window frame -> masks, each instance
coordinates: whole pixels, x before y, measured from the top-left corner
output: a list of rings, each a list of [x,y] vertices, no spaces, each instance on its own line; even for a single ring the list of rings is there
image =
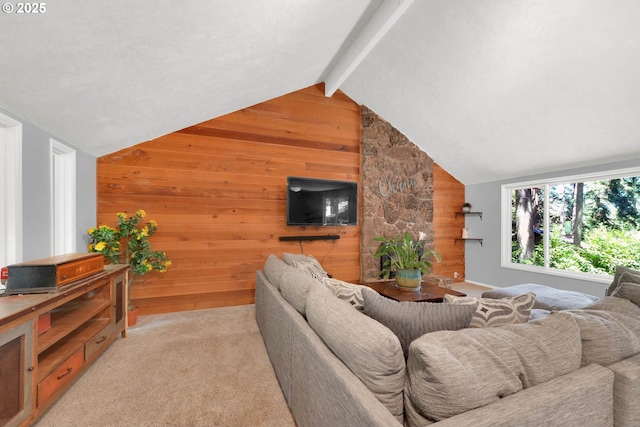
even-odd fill
[[[0,220],[0,267],[23,261],[23,246],[23,181],[22,177],[23,147],[23,124],[16,120],[0,112],[0,201],[1,205]]]
[[[513,263],[511,260],[512,252],[511,238],[512,234],[511,201],[511,192],[516,189],[539,187],[544,189],[544,229],[549,231],[549,216],[547,208],[549,204],[549,186],[579,182],[603,180],[635,176],[640,176],[640,167],[627,168],[545,178],[502,184],[501,189],[501,235],[500,239],[501,245],[501,267],[504,268],[525,271],[535,273],[603,283],[610,283],[614,276],[563,270],[549,267],[549,243],[550,233],[544,233],[543,239],[545,250],[545,266],[540,266]]]
[[[50,138],[50,165],[51,223],[51,254],[55,255],[76,252],[76,231],[77,227],[76,220],[76,150],[52,138]]]

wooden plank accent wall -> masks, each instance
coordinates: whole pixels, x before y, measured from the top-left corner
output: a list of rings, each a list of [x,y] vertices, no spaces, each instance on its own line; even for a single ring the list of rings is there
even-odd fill
[[[459,238],[465,223],[464,217],[460,216],[456,219],[455,212],[459,212],[465,200],[465,186],[438,165],[434,163],[433,171],[434,183],[434,215],[433,219],[434,235],[434,247],[442,255],[442,262],[434,264],[433,270],[434,274],[453,278],[456,272],[460,275],[458,280],[463,280],[465,275],[465,242],[455,242],[454,238]]]
[[[360,107],[339,91],[332,98],[325,98],[323,85],[316,85],[99,158],[97,166],[98,224],[115,225],[117,212],[132,213],[139,209],[147,211],[147,218],[158,221],[158,232],[151,239],[154,250],[164,250],[174,262],[166,274],[153,272],[135,279],[131,297],[143,314],[188,310],[254,303],[255,271],[261,269],[270,253],[281,256],[283,252],[311,254],[317,258],[334,277],[357,283],[360,277],[360,227],[287,227],[285,223],[286,176],[301,176],[356,181],[360,184]],[[435,273],[452,276],[454,271],[464,272],[464,245],[453,246],[453,238],[459,234],[464,222],[454,221],[453,213],[463,204],[464,187],[440,168],[435,168],[434,222],[437,248],[443,256],[443,263],[436,266]],[[341,239],[332,241],[280,242],[278,236],[339,234]]]
[[[300,176],[359,181],[360,171],[360,107],[339,91],[331,98],[325,98],[322,85],[316,85],[102,157],[97,164],[98,224],[115,225],[117,211],[131,213],[139,209],[147,211],[147,218],[158,221],[158,232],[151,239],[154,249],[166,251],[173,263],[168,272],[163,274],[155,272],[136,277],[132,293],[133,302],[141,307],[141,314],[146,314],[254,303],[255,271],[261,269],[270,252],[281,256],[284,252],[312,254],[336,277],[357,282],[360,276],[359,248],[360,238],[359,227],[287,227],[285,223],[286,176]],[[341,238],[335,241],[279,242],[279,235],[339,234]]]

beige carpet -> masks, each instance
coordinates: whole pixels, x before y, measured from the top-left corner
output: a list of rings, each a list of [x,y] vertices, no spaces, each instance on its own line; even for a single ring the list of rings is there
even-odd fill
[[[476,284],[469,282],[453,282],[452,289],[462,292],[471,297],[481,297],[483,292],[490,290],[492,288],[485,286]]]
[[[295,425],[275,376],[255,320],[255,305],[238,306],[140,317],[137,325],[129,330],[127,339],[118,338],[107,350],[37,423],[37,427],[140,426],[263,426],[286,427]]]

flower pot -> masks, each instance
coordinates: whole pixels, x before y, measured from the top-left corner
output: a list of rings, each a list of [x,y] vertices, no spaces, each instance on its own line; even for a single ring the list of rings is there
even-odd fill
[[[132,326],[136,324],[137,322],[138,315],[139,311],[139,307],[136,306],[129,310],[127,316],[127,326]]]
[[[419,288],[421,284],[421,278],[422,274],[420,269],[398,269],[395,274],[395,280],[399,287],[404,288],[410,290],[415,290]]]

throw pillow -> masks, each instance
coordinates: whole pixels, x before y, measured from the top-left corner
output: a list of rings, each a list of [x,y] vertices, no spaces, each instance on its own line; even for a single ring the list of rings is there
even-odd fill
[[[531,311],[530,316],[528,321],[530,322],[534,320],[541,319],[549,315],[551,312],[550,310],[533,308]]]
[[[477,305],[475,312],[470,324],[470,328],[476,328],[491,327],[522,323],[526,323],[530,316],[531,310],[535,302],[535,294],[530,292],[526,294],[511,298],[494,299],[490,298],[460,297],[446,294],[444,298],[445,302],[456,304]]]
[[[315,286],[310,289],[306,305],[308,323],[329,348],[362,382],[391,413],[402,423],[404,416],[404,398],[403,391],[406,365],[398,338],[385,326],[354,309],[346,302],[335,297],[326,287]]]
[[[329,277],[329,275],[323,268],[316,258],[310,255],[303,260],[292,260],[290,265],[296,268],[307,275],[317,280],[321,280],[325,278]]]
[[[638,306],[640,306],[640,283],[623,282],[612,292],[611,296],[616,297],[623,298],[628,300],[632,302]]]
[[[534,309],[543,309],[551,311],[581,308],[598,300],[598,297],[580,292],[559,289],[548,286],[536,284],[520,284],[501,288],[496,288],[486,291],[482,295],[483,298],[492,298],[496,299],[508,297],[516,297],[531,292],[536,295]]]
[[[612,282],[608,289],[605,292],[605,296],[611,296],[620,283],[625,282],[629,282],[636,283],[640,284],[640,271],[636,270],[626,267],[620,266],[616,266],[615,274]]]
[[[362,288],[371,289],[366,286],[349,283],[336,279],[327,277],[322,279],[322,281],[333,293],[337,297],[350,303],[355,308],[362,311],[364,307],[364,302],[362,292]]]
[[[409,345],[417,338],[427,333],[443,330],[456,330],[468,327],[476,310],[476,305],[449,304],[422,302],[399,302],[382,296],[373,290],[368,288],[361,291],[364,298],[364,313],[388,327],[399,339],[406,359]]]

